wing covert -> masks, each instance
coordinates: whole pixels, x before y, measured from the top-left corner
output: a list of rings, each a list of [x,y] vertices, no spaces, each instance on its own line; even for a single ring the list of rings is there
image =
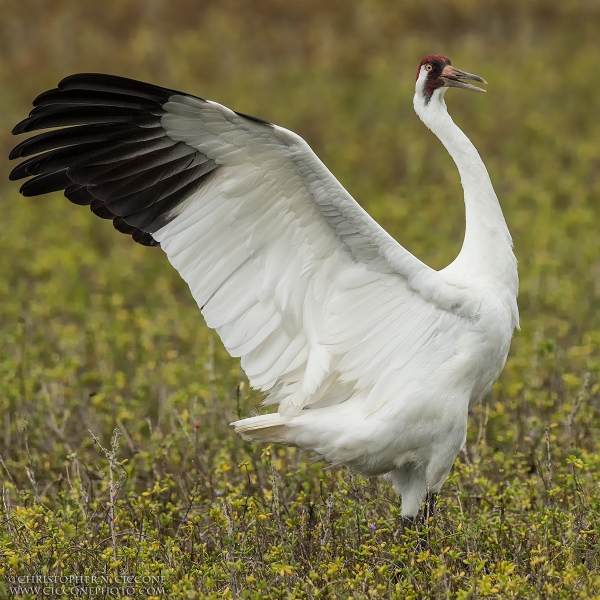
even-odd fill
[[[230,354],[239,356],[251,383],[269,394],[266,402],[279,404],[279,413],[291,414],[309,406],[321,406],[363,395],[369,406],[381,401],[382,381],[393,381],[395,386],[426,380],[430,373],[453,354],[457,337],[468,328],[473,306],[465,290],[455,289],[399,245],[356,203],[299,136],[276,126],[253,122],[216,103],[176,95],[168,101],[162,123],[172,139],[191,145],[219,166],[211,181],[181,206],[179,216],[155,234],[172,263],[188,283],[209,325],[217,330]]]

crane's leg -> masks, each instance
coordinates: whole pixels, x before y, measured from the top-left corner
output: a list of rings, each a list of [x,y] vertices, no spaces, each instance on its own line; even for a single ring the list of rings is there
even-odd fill
[[[435,508],[437,500],[438,494],[435,492],[428,491],[426,495],[423,516],[423,521],[426,522],[430,519],[429,518],[434,516]]]
[[[433,523],[433,520],[438,494],[429,490],[428,491],[425,498],[424,507],[422,515],[422,528],[419,532],[419,538],[417,544],[417,548],[423,551],[429,547],[430,531],[428,527],[430,519]]]
[[[400,532],[402,533],[407,529],[414,529],[416,525],[416,521],[417,521],[416,517],[407,517],[403,516],[401,522],[401,527]]]

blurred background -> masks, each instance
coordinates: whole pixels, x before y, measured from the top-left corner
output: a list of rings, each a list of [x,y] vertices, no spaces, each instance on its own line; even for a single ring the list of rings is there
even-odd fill
[[[477,146],[490,171],[514,237],[522,274],[521,307],[525,312],[548,308],[578,326],[594,314],[600,273],[597,235],[600,155],[599,82],[600,1],[594,0],[525,0],[443,0],[329,0],[217,0],[93,0],[0,0],[0,151],[5,157],[16,141],[8,131],[27,114],[34,96],[74,72],[105,72],[137,78],[202,96],[290,128],[302,135],[348,189],[402,243],[434,267],[443,267],[457,254],[463,234],[461,191],[456,170],[442,147],[422,125],[412,111],[414,72],[424,54],[446,53],[458,67],[484,76],[489,83],[487,96],[451,93],[447,97],[451,113]],[[6,182],[11,164],[0,160],[0,186],[5,219],[17,203],[27,215],[34,245],[36,226],[74,209],[63,202],[47,209],[44,200],[23,200],[14,195],[17,185]],[[111,225],[90,220],[90,227],[105,230],[110,244],[130,244],[109,232]],[[569,304],[577,295],[577,309]]]
[[[458,67],[487,79],[487,95],[450,90],[445,98],[453,118],[475,144],[486,163],[513,236],[521,280],[519,301],[522,329],[515,336],[506,369],[469,424],[469,445],[446,488],[447,495],[472,492],[453,514],[457,521],[486,507],[468,497],[480,498],[496,486],[516,486],[505,497],[528,536],[530,506],[550,497],[545,465],[551,449],[561,470],[553,472],[565,524],[575,517],[571,507],[597,493],[600,387],[600,0],[147,0],[0,0],[0,153],[4,158],[18,141],[9,132],[29,112],[33,98],[73,72],[105,72],[140,79],[207,98],[286,127],[303,136],[343,185],[398,241],[429,265],[441,269],[458,254],[464,231],[464,209],[458,172],[442,145],[419,121],[412,108],[415,71],[423,55],[443,53]],[[59,472],[86,464],[80,481],[106,500],[106,483],[89,475],[105,458],[87,433],[89,428],[108,446],[116,422],[124,438],[120,455],[128,458],[128,493],[152,488],[154,480],[174,472],[180,499],[198,484],[201,497],[212,498],[215,489],[255,491],[270,479],[270,465],[260,470],[261,448],[244,446],[227,425],[239,415],[250,416],[261,398],[240,386],[244,376],[205,326],[188,290],[159,250],[140,247],[101,220],[57,194],[33,199],[20,197],[17,183],[8,182],[9,160],[0,159],[0,451],[12,476],[13,502],[22,503],[34,473],[38,497],[51,506],[65,485]],[[279,501],[293,503],[305,493],[315,499],[323,481],[342,486],[346,471],[319,471],[282,449],[276,467],[282,474],[296,471]],[[252,478],[235,468],[249,452],[257,460]],[[374,495],[369,510],[386,516],[391,502]],[[584,461],[574,491],[572,456]],[[522,497],[513,490],[530,485]]]

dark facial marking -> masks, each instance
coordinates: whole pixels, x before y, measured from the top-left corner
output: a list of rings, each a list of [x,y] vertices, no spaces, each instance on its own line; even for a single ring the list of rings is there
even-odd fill
[[[428,71],[427,78],[425,85],[424,94],[426,99],[426,103],[428,103],[434,91],[439,88],[444,86],[444,82],[440,79],[440,77],[445,66],[451,65],[450,59],[443,55],[431,55],[426,57],[421,61],[417,70],[416,79],[418,79],[422,65],[431,65],[431,70]]]

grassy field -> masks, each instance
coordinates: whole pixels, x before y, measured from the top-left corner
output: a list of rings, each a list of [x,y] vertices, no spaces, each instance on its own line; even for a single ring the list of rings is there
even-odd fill
[[[600,598],[600,234],[600,41],[600,4],[596,1],[449,1],[317,0],[204,1],[108,0],[104,2],[0,0],[0,149],[5,157],[16,142],[8,132],[26,115],[35,96],[72,72],[103,71],[144,79],[206,97],[288,127],[302,135],[359,202],[404,246],[436,269],[445,266],[458,253],[464,230],[464,210],[458,172],[444,149],[412,112],[414,70],[424,54],[446,53],[458,67],[487,78],[488,94],[447,93],[449,111],[477,146],[488,167],[514,239],[519,264],[521,325],[501,379],[470,417],[468,441],[443,490],[436,519],[425,526],[420,543],[414,532],[398,533],[400,505],[388,483],[358,477],[344,469],[327,469],[294,449],[250,445],[234,435],[228,422],[254,413],[262,400],[204,322],[186,287],[160,250],[143,248],[60,195],[25,200],[7,179],[11,164],[0,160],[0,482],[0,597],[8,597],[9,577],[40,575],[105,575],[117,583],[122,575],[156,576],[168,598]]]

